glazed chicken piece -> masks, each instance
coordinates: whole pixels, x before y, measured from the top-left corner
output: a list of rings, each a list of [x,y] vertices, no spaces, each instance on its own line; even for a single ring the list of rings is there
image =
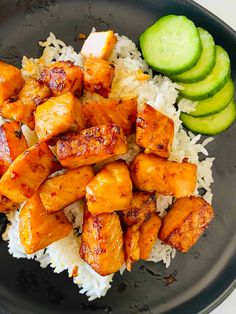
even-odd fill
[[[99,215],[92,215],[87,211],[85,211],[82,235],[82,241],[80,249],[80,254],[81,258],[85,260],[96,272],[103,276],[105,276],[114,273],[120,269],[124,263],[123,235],[119,217],[116,213],[107,213]]]
[[[117,41],[117,39],[115,36],[114,32],[110,30],[102,32],[92,32],[85,41],[81,50],[81,54],[86,58],[90,57],[99,58],[106,60],[110,55]]]
[[[25,138],[22,132],[21,127],[19,123],[15,121],[10,121],[12,122],[6,122],[2,125],[0,127],[0,176],[2,176],[6,171],[15,158],[27,149],[27,143]]]
[[[19,206],[19,204],[12,201],[6,197],[2,195],[0,195],[0,213],[10,213],[8,212],[16,210]]]
[[[129,172],[128,167],[124,161],[119,160],[105,165],[98,173],[89,183],[86,188],[86,197],[88,209],[89,212],[96,215],[103,213],[107,213],[125,209],[129,206],[132,198],[132,184]]]
[[[159,238],[164,242],[175,248],[180,252],[185,253],[195,244],[210,222],[214,217],[214,211],[210,204],[207,203],[203,198],[199,197],[189,196],[191,197],[184,197],[177,199],[170,209],[165,217],[164,217],[161,230],[159,234]]]
[[[85,119],[86,119],[87,127],[90,127],[104,124],[108,124],[112,123],[117,125],[122,128],[125,135],[129,135],[133,133],[135,129],[135,124],[137,112],[137,101],[134,97],[130,99],[125,99],[118,101],[110,99],[105,99],[100,102],[87,102],[83,104],[82,108]]]
[[[67,236],[72,230],[72,226],[62,211],[52,214],[47,214],[44,208],[40,199],[39,195],[37,193],[30,199],[29,199],[22,209],[20,213],[20,238],[21,242],[24,247],[27,254],[32,254],[38,251],[47,247],[54,242],[59,240]]]
[[[9,98],[18,94],[18,93],[23,86],[24,84],[24,80],[22,76],[21,71],[17,68],[11,65],[4,62],[0,61],[0,103]]]
[[[70,131],[76,131],[82,129],[84,125],[78,125],[78,119],[75,117],[77,116],[80,104],[78,100],[77,101],[71,92],[55,97],[51,97],[45,102],[41,105],[37,107],[35,114],[35,128],[39,141],[45,141],[54,140],[59,134],[64,133]]]
[[[33,79],[29,78],[21,90],[17,97],[12,97],[3,102],[0,106],[0,111],[3,117],[15,120],[27,125],[32,131],[35,127],[34,112],[36,107],[42,103],[46,98],[50,97],[51,93],[50,89],[45,85],[43,83]]]
[[[127,226],[131,226],[136,224],[140,225],[146,220],[150,218],[151,213],[152,213],[157,210],[156,209],[156,203],[154,194],[152,193],[138,191],[133,193],[133,196],[130,207],[120,213],[123,221],[124,221]]]
[[[87,58],[89,59],[85,59],[84,66],[84,89],[88,91],[96,93],[106,98],[107,98],[111,90],[112,81],[115,74],[115,68],[113,64],[107,61],[102,59],[92,58]]]
[[[41,72],[40,76],[40,80],[44,83],[51,89],[53,96],[58,96],[65,93],[70,92],[74,94],[75,96],[80,97],[82,93],[83,83],[83,74],[79,66],[75,66],[72,61],[58,61],[45,67]]]
[[[38,189],[42,182],[52,173],[59,169],[58,164],[55,157],[45,142],[40,144],[37,144],[29,148],[16,158],[2,177],[0,181],[0,193],[16,203],[20,203],[33,196]]]
[[[137,188],[141,190],[150,192],[155,191],[161,194],[174,196],[178,198],[183,196],[187,196],[192,195],[194,191],[196,186],[196,176],[197,166],[194,164],[186,162],[179,163],[163,159],[159,157],[152,154],[145,154],[141,153],[136,156],[131,165],[131,175],[133,182]]]
[[[159,216],[155,213],[152,213],[148,219],[142,223],[139,230],[140,232],[139,242],[140,254],[140,259],[147,260],[149,257],[153,247],[157,239],[159,230],[160,230],[161,224],[161,220]]]
[[[131,271],[132,265],[132,264],[140,259],[140,251],[139,242],[140,234],[138,225],[133,225],[132,227],[128,227],[125,233],[124,237],[125,255],[125,259],[126,267],[128,271]]]
[[[174,124],[173,120],[168,117],[147,104],[145,104],[142,109],[138,112],[137,116],[136,127],[136,143],[141,147],[145,148],[145,153],[153,153],[159,156],[164,158],[168,158],[170,154],[174,135]]]
[[[103,126],[94,127],[83,130],[80,134],[73,133],[69,133],[61,137],[61,138],[57,143],[57,155],[60,162],[62,166],[71,169],[80,167],[84,165],[91,165],[100,162],[113,156],[123,154],[127,152],[127,144],[126,139],[121,128],[115,125],[101,125]]]
[[[69,170],[65,173],[54,177],[49,178],[40,186],[39,193],[42,202],[44,207],[48,213],[52,213],[57,211],[78,200],[82,199],[85,195],[85,189],[89,181],[94,177],[92,168],[89,166],[85,166],[74,170]]]

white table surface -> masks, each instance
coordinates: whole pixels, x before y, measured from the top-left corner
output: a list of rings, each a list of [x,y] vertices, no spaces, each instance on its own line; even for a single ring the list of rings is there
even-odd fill
[[[236,30],[236,0],[196,0],[194,1],[205,7],[219,17],[233,28]],[[236,290],[234,290],[234,292],[219,306],[210,314],[236,314]]]

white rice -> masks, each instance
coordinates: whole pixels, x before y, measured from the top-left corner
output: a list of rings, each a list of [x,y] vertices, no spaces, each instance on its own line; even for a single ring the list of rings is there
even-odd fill
[[[115,65],[115,76],[110,97],[117,99],[129,97],[137,97],[139,107],[147,103],[173,119],[175,127],[175,135],[170,160],[181,162],[185,158],[198,165],[196,195],[199,188],[204,188],[206,192],[204,197],[209,203],[213,199],[210,186],[213,181],[211,168],[214,158],[206,158],[199,162],[199,153],[209,156],[205,147],[214,139],[208,138],[200,145],[201,136],[186,131],[181,127],[180,111],[189,112],[194,110],[195,103],[182,99],[177,110],[174,105],[178,96],[179,86],[166,77],[159,75],[153,76],[152,70],[148,68],[147,64],[142,58],[134,43],[126,37],[117,35],[118,40],[110,58]],[[80,289],[80,293],[85,293],[90,300],[104,296],[109,288],[113,275],[103,277],[98,274],[87,264],[79,256],[80,238],[77,233],[81,231],[83,216],[83,202],[79,201],[68,206],[64,210],[65,214],[72,223],[76,232],[54,243],[47,248],[32,255],[26,254],[19,238],[19,211],[7,215],[10,222],[4,235],[4,239],[8,241],[9,252],[16,258],[33,258],[40,263],[41,267],[51,266],[57,274],[66,270],[69,276],[73,276],[73,281]],[[39,43],[45,49],[40,59],[29,59],[25,56],[22,62],[22,72],[25,78],[31,77],[38,78],[42,66],[58,60],[70,60],[83,68],[83,57],[70,46],[68,46],[50,33],[48,40]],[[163,262],[167,268],[177,252],[169,246],[157,241],[151,253],[149,260],[153,262]],[[140,150],[135,143],[135,137],[131,136],[128,140],[129,150],[127,154],[111,159],[109,161],[121,158],[129,163]],[[174,199],[169,196],[157,195],[157,210],[162,218],[166,214],[166,210]],[[34,131],[30,131],[27,127],[23,126],[23,131],[30,146],[37,142],[37,137]],[[136,74],[139,69],[149,74],[150,78],[142,82],[137,79]],[[82,102],[92,98],[100,99],[100,95],[84,94]],[[104,163],[95,166],[97,172]],[[120,269],[121,274],[125,270],[125,266]],[[78,267],[78,274],[75,272]]]

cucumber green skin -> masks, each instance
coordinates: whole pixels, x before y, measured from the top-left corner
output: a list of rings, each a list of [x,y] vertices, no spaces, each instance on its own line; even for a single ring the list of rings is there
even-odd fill
[[[196,110],[192,112],[189,113],[189,115],[196,117],[208,116],[209,115],[217,113],[221,111],[228,106],[229,102],[231,101],[234,94],[234,84],[231,78],[230,78],[222,89],[218,92],[212,97],[205,100],[203,100],[197,103]]]
[[[234,99],[232,99],[228,106],[225,109],[218,113],[204,117],[193,117],[184,113],[181,113],[180,117],[185,127],[195,133],[199,133],[207,135],[215,135],[220,133],[229,128],[231,124],[235,121],[236,117],[236,105]]]
[[[213,38],[208,32],[203,29],[199,27],[198,28],[198,29],[202,44],[202,49],[203,47],[202,53],[197,63],[193,68],[188,71],[175,76],[172,76],[171,79],[177,82],[188,83],[193,83],[198,82],[204,79],[212,70],[215,64],[216,58],[216,50],[215,43]]]
[[[196,101],[203,100],[211,97],[219,91],[226,83],[230,75],[230,60],[228,55],[226,51],[220,46],[216,46],[216,63],[211,73],[203,80],[199,82],[190,84],[178,83],[184,89],[180,91],[181,96],[188,99]]]
[[[186,71],[192,68],[196,64],[200,57],[202,51],[202,47],[199,34],[193,22],[188,19],[184,16],[169,15],[161,18],[142,33],[139,39],[140,43],[140,47],[145,60],[151,68],[158,72],[168,75],[175,75]],[[174,62],[170,58],[168,61],[164,60],[165,66],[161,61],[161,57],[165,59],[165,53],[157,54],[163,41],[161,37],[166,29],[166,28],[172,30],[176,29],[172,24],[172,23],[177,25],[180,30],[186,28],[187,35],[191,35],[188,45],[188,53],[185,48],[185,51],[181,57],[175,58]],[[177,42],[174,42],[175,50],[182,46],[178,39]],[[165,49],[168,51],[172,45],[171,46],[171,42],[167,42]],[[180,21],[181,27],[178,25]],[[189,56],[187,61],[186,56]],[[170,32],[168,29],[166,33]]]

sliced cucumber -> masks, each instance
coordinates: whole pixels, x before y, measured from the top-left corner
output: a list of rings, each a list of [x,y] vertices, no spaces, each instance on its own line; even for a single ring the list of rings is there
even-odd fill
[[[193,22],[188,19],[185,16],[169,15],[161,18],[154,24],[147,29],[140,35],[140,45],[144,59],[153,69],[162,73],[173,75],[181,73],[193,67],[197,62],[201,54],[202,48],[199,34]]]
[[[196,110],[188,114],[195,117],[205,116],[213,114],[222,111],[228,105],[232,98],[234,94],[234,84],[231,78],[230,78],[222,89],[218,92],[212,97],[205,100],[200,101],[197,103]]]
[[[184,113],[181,113],[181,120],[183,121],[183,125],[187,128],[193,132],[198,133],[209,135],[214,135],[219,133],[223,131],[229,127],[235,120],[236,116],[236,107],[234,99],[232,99],[228,106],[225,109],[218,113],[204,117],[193,117]]]
[[[198,82],[204,79],[212,70],[215,64],[216,56],[216,49],[213,37],[205,30],[199,27],[198,29],[202,45],[202,52],[200,58],[195,66],[191,69],[186,72],[171,77],[174,81],[186,83],[193,83]]]
[[[182,86],[183,90],[181,90],[181,95],[186,98],[193,100],[203,100],[213,96],[215,94],[224,86],[229,77],[230,73],[230,60],[228,55],[226,51],[220,46],[216,46],[216,62],[214,67],[211,73],[203,80],[199,82],[190,84],[179,83],[180,86]]]

